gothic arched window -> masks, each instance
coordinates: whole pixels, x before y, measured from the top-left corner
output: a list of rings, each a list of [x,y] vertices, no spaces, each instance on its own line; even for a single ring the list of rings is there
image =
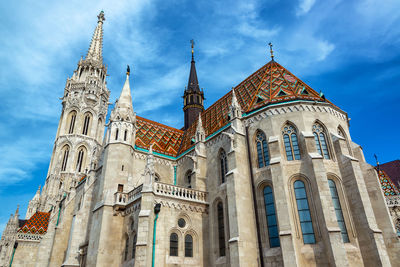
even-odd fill
[[[333,203],[338,224],[341,231],[342,239],[344,243],[346,243],[350,242],[349,239],[345,223],[343,214],[337,189],[335,182],[331,179],[328,179],[328,182]]]
[[[90,122],[90,115],[88,114],[86,114],[84,120],[83,129],[82,133],[83,135],[87,135],[89,130]]]
[[[127,136],[128,132],[126,129],[124,132],[124,141],[127,141]]]
[[[133,241],[132,254],[132,259],[136,258],[135,257],[136,247],[137,240],[137,236],[136,233],[133,237]]]
[[[70,113],[69,118],[69,128],[68,133],[71,134],[74,132],[74,128],[76,119],[76,115],[77,115],[75,111],[74,111]]]
[[[302,232],[303,240],[304,244],[312,244],[316,243],[313,226],[309,205],[307,194],[304,182],[300,180],[296,180],[294,183],[294,190],[299,218],[301,231]]]
[[[67,144],[65,147],[64,145],[63,152],[63,158],[61,167],[61,171],[65,171],[66,169],[67,164],[68,160],[69,152],[69,147]]]
[[[322,125],[318,123],[315,123],[312,127],[312,129],[316,145],[318,153],[324,157],[326,159],[330,159],[330,156],[329,151],[327,145],[326,136],[325,131]]]
[[[170,256],[178,256],[178,235],[176,233],[172,233],[170,236]]]
[[[85,149],[81,148],[78,153],[77,161],[76,166],[76,170],[77,172],[81,172],[82,170],[83,163],[84,159],[84,150]]]
[[[270,163],[268,147],[265,134],[262,131],[258,130],[256,134],[257,155],[258,159],[258,164],[259,168],[266,166],[268,166]]]
[[[119,130],[117,127],[115,134],[115,140],[118,140]]]
[[[189,170],[186,172],[185,179],[185,183],[187,187],[188,188],[192,188],[192,172],[193,171]]]
[[[191,235],[187,234],[185,237],[185,257],[193,257],[193,239]]]
[[[285,149],[288,162],[289,161],[296,160],[300,160],[300,152],[298,142],[297,132],[294,126],[288,124],[286,125],[285,125],[282,132],[284,141]]]
[[[278,229],[276,213],[273,192],[271,186],[266,186],[263,191],[264,195],[264,199],[265,209],[267,219],[267,223],[269,242],[271,248],[276,247],[280,247],[279,233]]]
[[[226,179],[226,173],[228,172],[227,159],[226,154],[224,150],[221,150],[220,153],[219,157],[220,165],[221,179],[221,183],[225,183]]]
[[[222,202],[219,202],[217,205],[217,213],[218,231],[218,236],[219,252],[219,256],[224,256],[226,255],[225,248],[225,230],[224,221],[223,206]]]
[[[128,254],[129,250],[128,252],[129,246],[129,237],[126,237],[124,256],[124,258],[125,262],[128,258]]]

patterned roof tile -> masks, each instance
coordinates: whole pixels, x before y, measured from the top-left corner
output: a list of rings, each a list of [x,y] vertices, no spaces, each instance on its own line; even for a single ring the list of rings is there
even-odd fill
[[[39,234],[41,235],[46,233],[47,231],[49,221],[50,217],[50,213],[46,212],[41,212],[37,211],[30,219],[26,220],[22,227],[19,228],[18,232],[35,234]]]
[[[379,170],[379,180],[381,184],[384,195],[387,196],[398,195],[399,193],[399,191],[395,184],[392,181],[385,171],[377,169]]]

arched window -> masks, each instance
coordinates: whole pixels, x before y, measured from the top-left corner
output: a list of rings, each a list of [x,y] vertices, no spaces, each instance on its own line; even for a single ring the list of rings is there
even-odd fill
[[[61,171],[65,171],[66,169],[67,164],[68,160],[69,152],[69,147],[70,146],[66,145],[63,150],[63,158],[61,167]]]
[[[346,136],[345,132],[340,125],[338,128],[338,135],[344,138],[348,149],[349,154],[352,155],[352,151],[349,143]]]
[[[78,153],[77,162],[76,164],[76,168],[77,172],[81,172],[82,171],[82,167],[84,159],[84,150],[85,149],[81,148]]]
[[[100,118],[98,119],[97,132],[98,130],[97,137],[100,141],[101,140],[103,136],[104,130],[104,128],[102,126],[102,119]]]
[[[133,241],[132,254],[132,259],[136,258],[135,257],[136,247],[137,240],[137,236],[136,233],[133,237]]]
[[[127,141],[127,135],[128,131],[126,130],[125,129],[124,136],[124,141]]]
[[[221,183],[225,183],[226,179],[226,174],[228,170],[227,164],[227,160],[225,151],[221,149],[219,157],[220,163],[221,179]]]
[[[342,210],[335,182],[331,179],[328,179],[328,182],[333,203],[338,224],[341,231],[342,239],[344,243],[346,243],[350,242],[349,239],[346,227]]]
[[[280,247],[279,233],[278,228],[276,215],[276,211],[275,209],[273,192],[271,186],[266,186],[263,191],[264,195],[265,210],[267,219],[268,234],[269,238],[269,243],[271,248],[276,247]]]
[[[69,124],[69,128],[68,133],[71,134],[74,132],[74,128],[76,119],[76,112],[74,111],[70,113]]]
[[[191,235],[187,234],[185,237],[185,257],[193,257],[193,239]]]
[[[265,134],[261,131],[257,131],[256,138],[257,152],[258,160],[258,164],[259,168],[266,166],[268,166],[270,163],[268,147]]]
[[[286,125],[285,125],[282,132],[284,141],[285,149],[288,162],[289,161],[296,160],[300,160],[300,152],[298,142],[297,133],[296,129],[292,125],[288,124]]]
[[[129,237],[126,237],[125,249],[124,254],[124,260],[126,261],[128,258],[128,254],[129,250],[128,252],[129,246]]]
[[[170,236],[170,256],[178,256],[178,235],[176,233],[172,233]]]
[[[185,183],[187,187],[188,188],[192,188],[192,171],[191,170],[187,171],[187,172],[185,176]]]
[[[82,133],[83,135],[87,135],[89,130],[90,120],[90,115],[88,114],[86,114],[84,120],[83,130]]]
[[[294,181],[294,189],[297,207],[299,218],[303,239],[304,244],[312,244],[316,243],[313,226],[309,205],[307,194],[304,182],[300,180]]]
[[[115,140],[118,140],[119,130],[117,127],[115,135]]]
[[[326,159],[330,159],[330,157],[327,145],[326,136],[325,131],[321,124],[317,123],[315,123],[312,127],[312,129],[316,145],[318,152],[321,155]]]
[[[223,206],[222,202],[219,202],[217,205],[217,211],[218,229],[218,236],[219,252],[219,256],[224,256],[226,255],[225,250],[225,232],[224,221]]]

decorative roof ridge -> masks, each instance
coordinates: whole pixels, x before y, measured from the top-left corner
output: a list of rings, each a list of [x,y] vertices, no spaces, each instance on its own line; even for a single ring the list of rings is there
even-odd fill
[[[154,124],[160,127],[164,127],[164,128],[172,130],[177,132],[183,135],[184,131],[170,126],[168,126],[164,124],[148,119],[140,116],[136,116],[137,119],[140,120],[150,123]]]

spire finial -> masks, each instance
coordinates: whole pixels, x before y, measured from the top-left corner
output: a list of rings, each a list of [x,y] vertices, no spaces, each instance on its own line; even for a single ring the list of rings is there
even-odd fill
[[[272,43],[270,41],[268,44],[270,48],[271,60],[274,61],[274,56],[272,47],[273,47]]]
[[[195,43],[193,39],[190,40],[191,46],[192,60],[193,62],[194,60],[194,45]]]
[[[127,67],[127,71],[126,73],[129,77],[130,73],[130,68],[128,64]]]
[[[104,12],[102,9],[101,11],[97,17],[98,17],[98,22],[100,23],[101,22],[102,24],[105,19]]]

